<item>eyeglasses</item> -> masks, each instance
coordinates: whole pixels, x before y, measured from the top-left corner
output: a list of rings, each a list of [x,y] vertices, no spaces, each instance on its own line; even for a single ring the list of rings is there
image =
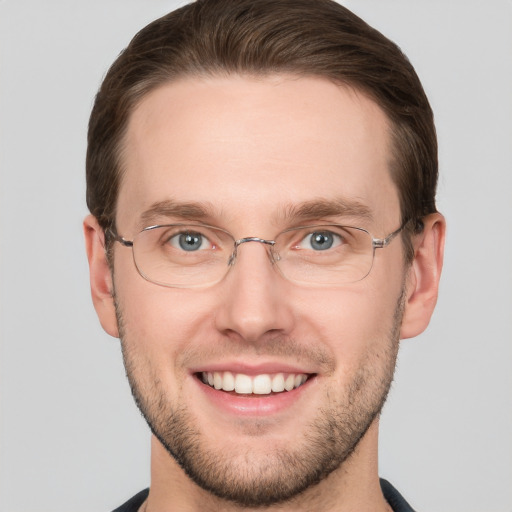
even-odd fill
[[[287,280],[299,283],[322,286],[333,286],[361,281],[370,273],[376,249],[386,248],[408,222],[382,239],[375,238],[365,229],[349,226],[325,224],[298,227],[287,229],[276,236],[274,241],[253,237],[235,239],[227,230],[204,224],[179,224],[157,225],[146,227],[131,240],[127,240],[110,230],[106,233],[124,246],[132,248],[134,263],[140,275],[146,280],[161,286],[181,288],[191,288],[212,285],[222,280],[235,263],[241,244],[252,242],[263,243],[266,247],[270,261]]]

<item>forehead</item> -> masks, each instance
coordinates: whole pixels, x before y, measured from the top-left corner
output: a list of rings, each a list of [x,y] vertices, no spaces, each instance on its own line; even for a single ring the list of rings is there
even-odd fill
[[[220,78],[187,78],[161,86],[147,95],[132,113],[124,141],[122,178],[117,209],[117,224],[120,229],[134,230],[142,227],[141,220],[154,205],[165,202],[207,205],[208,214],[218,223],[238,223],[254,227],[265,218],[279,219],[287,211],[300,210],[300,204],[315,202],[346,202],[360,205],[383,224],[397,224],[399,210],[398,195],[389,173],[391,156],[388,120],[380,108],[369,98],[353,89],[319,78],[280,76],[254,78],[233,76]]]

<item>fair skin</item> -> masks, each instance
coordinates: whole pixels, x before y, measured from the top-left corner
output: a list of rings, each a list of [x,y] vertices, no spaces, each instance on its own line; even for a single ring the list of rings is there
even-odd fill
[[[390,511],[379,488],[377,460],[378,411],[391,379],[398,338],[414,337],[426,328],[436,302],[444,239],[444,219],[437,213],[425,219],[425,230],[414,239],[415,259],[410,267],[405,266],[401,236],[384,250],[377,250],[372,270],[365,280],[337,287],[303,286],[284,279],[270,263],[265,246],[256,242],[241,245],[236,263],[218,284],[197,289],[167,288],[146,281],[136,271],[130,249],[115,243],[113,277],[105,257],[102,232],[92,215],[84,223],[93,300],[104,329],[115,338],[120,335],[112,293],[115,288],[118,312],[122,315],[123,350],[132,385],[136,387],[146,417],[160,436],[152,438],[151,490],[145,506],[147,511],[179,510],[183,511],[254,510],[254,503],[218,496],[233,480],[250,489],[265,479],[264,490],[279,476],[288,487],[300,479],[301,469],[283,462],[284,458],[308,464],[329,431],[317,425],[343,424],[340,435],[351,429],[363,438],[333,441],[336,453],[347,449],[346,457],[316,484],[269,505],[266,510],[293,511]],[[132,114],[126,135],[123,161],[125,168],[118,199],[116,223],[118,233],[130,240],[146,225],[181,221],[204,222],[229,230],[236,239],[249,236],[271,239],[284,229],[305,223],[296,212],[305,203],[321,204],[306,223],[341,223],[365,228],[380,239],[401,226],[398,192],[389,174],[389,122],[379,107],[364,95],[321,79],[276,76],[256,79],[243,77],[187,79],[163,86],[147,95]],[[291,392],[244,396],[213,389],[198,378],[201,372],[221,370],[255,375],[283,373],[307,374],[307,382]],[[199,455],[191,460],[192,469],[215,490],[211,492],[188,476],[169,453],[177,433],[166,434],[166,426],[175,418],[194,431]],[[159,212],[143,220],[140,215],[161,201],[173,201],[172,217]],[[184,202],[207,207],[206,218],[174,207]],[[341,202],[359,205],[355,211],[326,211],[325,206]],[[212,461],[213,475],[203,468]]]

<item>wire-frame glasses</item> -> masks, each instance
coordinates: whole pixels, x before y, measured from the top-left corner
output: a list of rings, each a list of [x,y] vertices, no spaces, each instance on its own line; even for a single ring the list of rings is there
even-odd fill
[[[310,225],[291,228],[279,233],[273,241],[254,237],[236,239],[226,230],[206,224],[176,224],[148,226],[141,231],[130,241],[109,230],[109,235],[124,246],[132,248],[135,266],[142,277],[155,284],[168,287],[189,288],[212,285],[222,280],[235,263],[241,245],[250,242],[263,243],[266,247],[270,261],[287,280],[299,283],[320,286],[335,286],[363,280],[371,271],[376,249],[385,248],[402,231],[406,223],[382,239],[375,238],[363,228],[333,224]]]

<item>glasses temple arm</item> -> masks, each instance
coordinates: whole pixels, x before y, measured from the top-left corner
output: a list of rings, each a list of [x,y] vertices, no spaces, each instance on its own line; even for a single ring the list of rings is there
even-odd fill
[[[133,247],[133,241],[127,240],[122,237],[115,232],[112,228],[108,228],[105,232],[105,236],[110,238],[114,241],[116,241],[122,244],[123,246],[128,247]]]
[[[391,233],[384,238],[382,239],[373,239],[372,242],[374,249],[381,248],[383,248],[389,245],[392,241],[406,226],[410,221],[412,219],[408,219],[396,230]]]

